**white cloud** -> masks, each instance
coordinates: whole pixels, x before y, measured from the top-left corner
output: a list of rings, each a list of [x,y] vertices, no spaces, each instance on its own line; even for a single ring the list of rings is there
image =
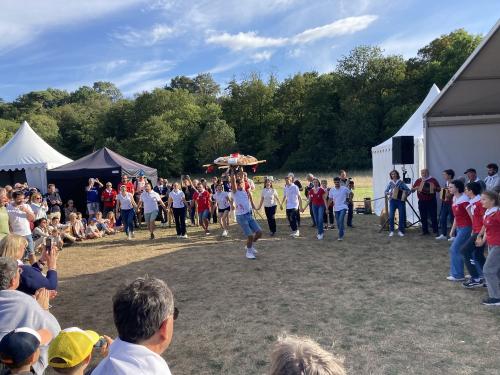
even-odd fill
[[[128,86],[122,93],[126,96],[132,96],[135,94],[141,93],[145,91],[151,91],[156,88],[163,87],[170,81],[169,77],[164,79],[155,79],[137,82],[136,84]]]
[[[300,57],[304,52],[302,48],[296,48],[289,50],[287,54],[289,57],[296,58]]]
[[[273,47],[280,47],[286,45],[300,45],[309,43],[321,39],[334,37],[354,33],[362,30],[366,28],[378,18],[374,15],[364,15],[364,16],[344,18],[323,26],[306,30],[289,38],[285,37],[276,38],[259,36],[256,32],[240,32],[237,34],[224,33],[216,35],[211,35],[206,39],[206,43],[219,45],[235,51]]]
[[[259,62],[268,61],[272,57],[273,53],[272,51],[263,51],[255,53],[252,56],[252,60],[257,63]]]
[[[405,58],[416,57],[418,50],[426,45],[434,39],[439,37],[440,32],[433,34],[426,33],[419,35],[405,35],[399,34],[385,40],[380,43],[380,47],[388,54],[394,54],[401,55]]]
[[[127,64],[127,60],[123,59],[118,59],[120,60],[114,60],[107,62],[104,64],[104,68],[106,72],[110,72],[113,71],[119,67]]]
[[[31,0],[2,0],[1,4],[0,19],[0,52],[4,52],[26,44],[34,40],[44,32],[58,26],[73,25],[89,20],[96,19],[138,4],[146,0],[94,0],[78,1],[56,0],[47,1]]]
[[[139,82],[154,79],[160,80],[158,76],[171,70],[175,65],[174,61],[166,60],[154,60],[144,63],[143,63],[131,68],[130,71],[120,76],[107,79],[113,82],[119,87],[127,88],[130,86],[136,86]]]
[[[164,24],[156,24],[151,28],[147,30],[141,30],[139,31],[130,29],[125,32],[117,32],[113,34],[113,37],[121,41],[125,45],[130,47],[141,46],[151,46],[156,44],[164,40],[172,37],[177,34],[177,30]]]

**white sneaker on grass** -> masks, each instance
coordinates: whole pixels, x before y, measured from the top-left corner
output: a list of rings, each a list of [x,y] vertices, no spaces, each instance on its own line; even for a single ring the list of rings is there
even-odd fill
[[[135,238],[135,233],[133,232],[131,232],[131,238]]]
[[[188,238],[188,235],[186,234],[179,237],[186,239]]]
[[[324,235],[322,234],[318,234],[317,237],[318,240],[323,240]]]
[[[449,239],[448,237],[448,242],[454,242],[452,241],[456,238],[454,237],[450,237]]]
[[[406,235],[400,231],[398,231],[398,236],[403,237]]]
[[[223,230],[222,235],[222,237],[227,237],[228,235],[228,231],[227,230]]]
[[[456,278],[450,275],[450,277],[449,275],[446,279],[449,281],[458,282],[463,281],[466,279],[464,278]]]
[[[255,255],[251,248],[246,248],[246,258],[249,259],[256,259]]]
[[[300,236],[299,230],[296,231],[291,233],[290,236],[295,237],[295,238]]]
[[[390,231],[392,232],[389,232],[389,235],[387,236],[392,237],[394,236],[394,232]]]
[[[442,234],[436,237],[434,238],[437,240],[445,240],[448,238],[444,235]]]
[[[254,255],[258,254],[258,252],[256,248],[252,246],[252,248],[251,249],[254,254]]]

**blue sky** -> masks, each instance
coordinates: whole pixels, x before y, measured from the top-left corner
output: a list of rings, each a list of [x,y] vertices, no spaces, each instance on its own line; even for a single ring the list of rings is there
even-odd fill
[[[231,78],[240,79],[257,70],[265,76],[272,73],[282,79],[295,73],[314,70],[321,73],[331,71],[339,58],[358,45],[379,45],[389,54],[399,54],[405,57],[415,56],[418,49],[440,35],[462,27],[470,32],[486,34],[497,21],[500,14],[500,0],[233,0],[0,0],[0,97],[9,102],[21,94],[50,87],[69,90],[101,80],[114,82],[126,96],[156,87],[162,87],[177,75],[193,76],[202,72],[210,72],[223,88]]]

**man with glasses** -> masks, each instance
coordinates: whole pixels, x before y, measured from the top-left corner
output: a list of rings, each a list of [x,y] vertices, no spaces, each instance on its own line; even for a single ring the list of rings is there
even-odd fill
[[[109,355],[92,371],[92,375],[107,375],[154,374],[171,375],[168,365],[160,355],[169,347],[173,336],[174,322],[178,315],[178,311],[175,307],[172,293],[164,281],[154,278],[138,278],[130,284],[120,287],[113,298],[113,312],[115,325],[119,336],[109,347]]]
[[[13,201],[7,205],[7,211],[9,219],[9,225],[12,233],[25,237],[28,243],[24,258],[28,258],[31,264],[32,264],[36,261],[34,243],[31,232],[30,223],[34,221],[35,215],[29,205],[25,204],[25,197],[23,191],[14,191],[12,195]]]
[[[55,216],[61,219],[61,212],[62,200],[54,184],[50,184],[47,186],[48,190],[45,197],[48,207],[48,218],[50,219]]]

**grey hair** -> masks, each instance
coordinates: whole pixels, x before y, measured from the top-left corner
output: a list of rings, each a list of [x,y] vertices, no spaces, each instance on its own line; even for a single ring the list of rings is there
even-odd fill
[[[165,282],[156,278],[148,278],[147,276],[143,278],[138,278],[131,283],[120,287],[113,298],[113,308],[114,322],[121,340],[132,343],[139,343],[152,337],[158,330],[167,317],[172,316],[174,311],[174,304],[173,295]]]
[[[7,290],[9,287],[12,281],[16,276],[18,267],[17,261],[9,257],[0,257],[0,290]]]
[[[309,338],[293,336],[285,336],[278,339],[273,348],[271,355],[271,366],[270,375],[345,375],[346,373],[342,362],[334,357],[331,353],[321,348],[319,344]]]

